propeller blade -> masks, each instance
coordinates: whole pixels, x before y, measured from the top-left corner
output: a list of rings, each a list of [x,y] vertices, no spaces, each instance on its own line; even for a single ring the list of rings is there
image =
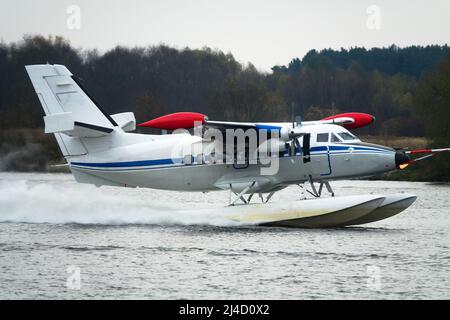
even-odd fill
[[[442,148],[438,149],[423,149],[417,150],[405,151],[406,154],[415,154],[432,153],[436,153],[450,151],[450,148]]]
[[[293,140],[295,144],[295,147],[299,149],[300,151],[301,148],[299,140],[296,138]]]
[[[413,159],[399,166],[400,169],[404,169],[410,164],[426,159],[435,155],[442,152],[446,152],[450,151],[450,148],[442,148],[438,149],[422,149],[418,150],[404,151],[405,154],[426,154],[426,155]]]
[[[290,154],[291,156],[295,155],[295,149],[294,140],[291,140],[290,145]]]
[[[291,140],[301,137],[306,133],[302,132],[298,132],[292,131],[289,135],[289,139]]]
[[[303,135],[303,145],[302,149],[303,157],[303,162],[306,163],[311,161],[310,156],[310,140],[311,134],[309,133]]]

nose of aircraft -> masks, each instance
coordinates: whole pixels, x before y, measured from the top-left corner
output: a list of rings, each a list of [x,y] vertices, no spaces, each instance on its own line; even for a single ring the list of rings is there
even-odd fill
[[[411,159],[404,151],[396,151],[395,158],[395,163],[397,168],[404,164],[408,163]]]

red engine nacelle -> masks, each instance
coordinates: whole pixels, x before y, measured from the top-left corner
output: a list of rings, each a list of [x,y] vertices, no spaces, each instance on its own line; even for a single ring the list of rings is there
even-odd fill
[[[197,122],[204,124],[207,119],[207,116],[203,114],[191,112],[179,112],[162,116],[140,124],[137,126],[145,127],[149,127],[166,130],[186,129],[190,129],[194,127],[194,123]]]
[[[363,113],[351,112],[349,113],[345,113],[332,116],[325,118],[321,120],[330,120],[340,118],[350,118],[354,119],[354,123],[342,124],[344,125],[341,125],[347,129],[354,129],[366,126],[371,124],[375,121],[375,117],[369,114]]]

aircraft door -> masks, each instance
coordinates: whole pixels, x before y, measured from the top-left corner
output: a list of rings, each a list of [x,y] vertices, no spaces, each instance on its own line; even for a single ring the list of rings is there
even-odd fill
[[[233,168],[236,169],[245,169],[249,167],[249,152],[250,154],[249,145],[247,138],[245,142],[245,146],[244,150],[238,150],[237,147],[237,143],[234,144],[234,155]]]
[[[318,179],[331,175],[332,172],[331,167],[331,161],[330,154],[329,141],[330,133],[320,133],[312,135],[312,143],[313,147],[311,149],[311,162],[312,166],[311,169],[313,178]]]

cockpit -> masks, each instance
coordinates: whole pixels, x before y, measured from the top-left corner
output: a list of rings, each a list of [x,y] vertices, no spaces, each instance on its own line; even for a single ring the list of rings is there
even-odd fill
[[[324,143],[351,143],[362,142],[358,138],[346,129],[339,126],[329,125],[324,125],[319,127],[316,133],[312,133],[312,137],[315,141],[315,142],[319,144]]]

